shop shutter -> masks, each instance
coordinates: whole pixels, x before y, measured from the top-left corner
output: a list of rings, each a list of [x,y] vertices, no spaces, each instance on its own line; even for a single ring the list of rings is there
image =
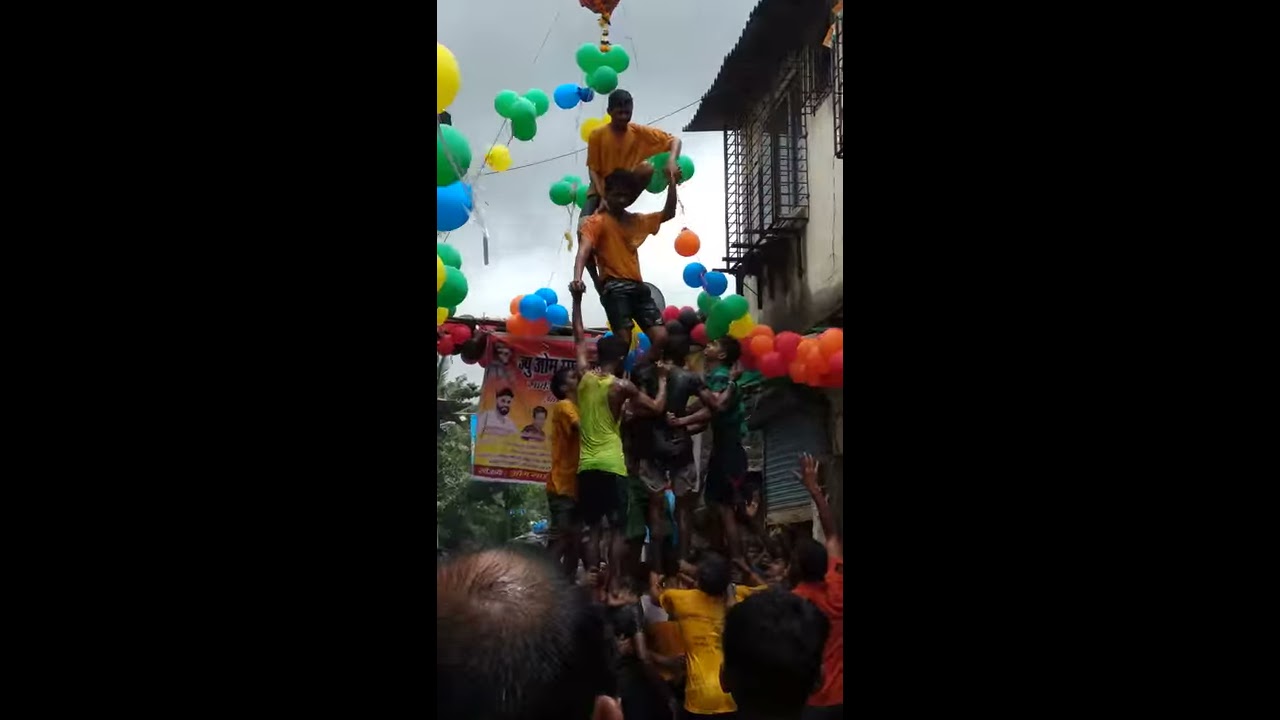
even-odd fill
[[[794,474],[800,470],[800,454],[806,452],[817,457],[825,456],[829,451],[829,439],[825,421],[827,413],[815,404],[806,403],[796,409],[771,419],[765,429],[765,447],[764,451],[766,502],[769,513],[807,506],[810,500],[807,492]]]

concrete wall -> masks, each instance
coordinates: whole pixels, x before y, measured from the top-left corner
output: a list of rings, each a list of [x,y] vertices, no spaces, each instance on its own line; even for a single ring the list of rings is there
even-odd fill
[[[776,275],[768,280],[762,310],[752,309],[757,321],[769,324],[777,330],[801,331],[826,318],[843,303],[844,224],[843,159],[835,158],[834,117],[833,95],[829,95],[819,106],[816,114],[806,118],[806,152],[808,172],[808,218],[802,242],[798,246],[786,249],[787,257],[769,258],[766,265]],[[749,296],[754,297],[758,287],[755,278],[746,278],[745,285],[751,289]],[[797,262],[803,265],[803,278],[797,271]]]

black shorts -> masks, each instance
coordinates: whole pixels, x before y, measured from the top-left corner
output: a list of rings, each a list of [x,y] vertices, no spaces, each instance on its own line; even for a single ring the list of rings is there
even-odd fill
[[[607,518],[611,528],[621,528],[624,520],[625,496],[627,478],[614,473],[600,470],[586,470],[578,473],[578,502],[579,516],[586,525],[596,526],[602,518]]]
[[[610,325],[616,332],[618,328],[630,328],[633,320],[645,331],[654,326],[664,325],[661,311],[657,306],[648,287],[642,282],[612,278],[605,281],[600,299]]]
[[[548,492],[547,496],[549,516],[548,533],[550,540],[555,540],[576,529],[580,524],[577,502],[574,498]]]
[[[843,718],[843,704],[830,706],[806,706],[802,716],[802,720],[833,720],[839,718]]]
[[[708,465],[708,471],[706,483],[706,500],[721,505],[733,506],[743,499],[742,492],[746,477],[748,464],[745,451],[739,443],[733,442],[726,445],[718,443],[714,445]]]

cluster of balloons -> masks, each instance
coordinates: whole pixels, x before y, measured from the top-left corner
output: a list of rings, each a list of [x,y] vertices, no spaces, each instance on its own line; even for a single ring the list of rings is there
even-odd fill
[[[728,286],[728,278],[724,273],[717,271],[708,271],[702,263],[696,262],[691,262],[684,268],[683,279],[686,285],[692,288],[701,288],[705,292],[700,294],[699,307],[724,294]],[[708,296],[708,300],[702,300],[702,295]],[[679,245],[676,252],[680,252]]]
[[[569,310],[558,303],[558,296],[554,290],[545,287],[525,295],[519,295],[512,299],[509,307],[511,314],[506,323],[508,332],[518,336],[535,336],[547,334],[552,326],[564,326],[569,324]]]
[[[460,269],[462,262],[459,251],[454,246],[437,242],[437,326],[442,325],[446,319],[454,314],[456,307],[467,297],[468,289],[467,281]]]
[[[710,294],[705,290],[699,294],[697,301],[699,307],[706,316],[706,322],[692,330],[691,335],[696,341],[700,336],[708,340],[715,340],[727,335],[740,340],[746,337],[755,324],[748,314],[749,303],[743,296],[735,294],[718,297]]]
[[[629,351],[624,360],[623,369],[628,372],[632,371],[638,359],[650,349],[651,341],[647,334],[643,332],[634,320],[631,332],[631,341]],[[605,324],[610,329],[601,337],[609,337],[613,336],[611,325]],[[671,327],[667,331],[671,333]]]
[[[815,387],[841,387],[843,383],[843,331],[838,328],[827,329],[816,337],[805,337],[793,332],[785,331],[775,335],[767,325],[756,325],[742,343],[742,362],[745,367],[758,370],[767,378],[790,376],[793,382],[806,384]]]
[[[576,175],[566,175],[560,180],[552,184],[549,191],[550,200],[557,206],[567,206],[574,202],[580,209],[585,207],[589,188],[589,184]]]
[[[594,99],[595,93],[591,88],[578,86],[572,83],[566,83],[556,87],[553,93],[553,98],[557,106],[566,110],[574,108],[581,102],[589,102]]]
[[[577,65],[585,74],[585,85],[599,94],[609,94],[618,87],[619,75],[629,67],[630,61],[628,53],[619,45],[610,45],[607,51],[602,51],[598,43],[586,43],[579,48],[576,54]]]
[[[471,186],[461,181],[441,187],[437,186],[437,231],[446,232],[456,230],[465,224],[470,217],[473,207],[473,200]]]
[[[646,189],[651,193],[658,194],[666,191],[669,182],[665,170],[669,157],[669,152],[664,152],[653,156],[648,160],[655,170]],[[676,185],[682,185],[693,177],[695,170],[693,159],[683,154],[677,160],[677,166],[679,170],[679,179]]]
[[[511,122],[512,133],[515,138],[522,141],[531,141],[537,132],[536,118],[545,114],[550,108],[550,99],[544,91],[535,88],[528,91],[522,96],[511,90],[503,90],[495,96],[494,106],[498,114]]]

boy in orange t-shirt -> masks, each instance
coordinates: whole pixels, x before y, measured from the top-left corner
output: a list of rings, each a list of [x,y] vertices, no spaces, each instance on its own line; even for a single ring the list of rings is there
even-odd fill
[[[633,214],[624,209],[634,200],[637,188],[643,188],[637,175],[627,170],[615,170],[604,179],[605,209],[588,218],[581,227],[581,236],[570,292],[583,293],[582,273],[588,264],[594,262],[598,269],[600,299],[614,334],[630,346],[633,321],[650,336],[652,343],[652,359],[660,359],[667,338],[660,311],[643,281],[639,266],[638,249],[648,237],[657,233],[662,223],[674,217],[677,200],[676,183],[669,183],[664,209],[659,213]]]
[[[552,377],[551,390],[558,402],[553,406],[550,420],[551,470],[546,487],[549,515],[549,536],[548,549],[554,562],[561,563],[566,577],[573,579],[578,565],[581,520],[577,505],[577,478],[580,448],[580,417],[576,403],[578,378],[575,369],[571,367],[559,371]]]

